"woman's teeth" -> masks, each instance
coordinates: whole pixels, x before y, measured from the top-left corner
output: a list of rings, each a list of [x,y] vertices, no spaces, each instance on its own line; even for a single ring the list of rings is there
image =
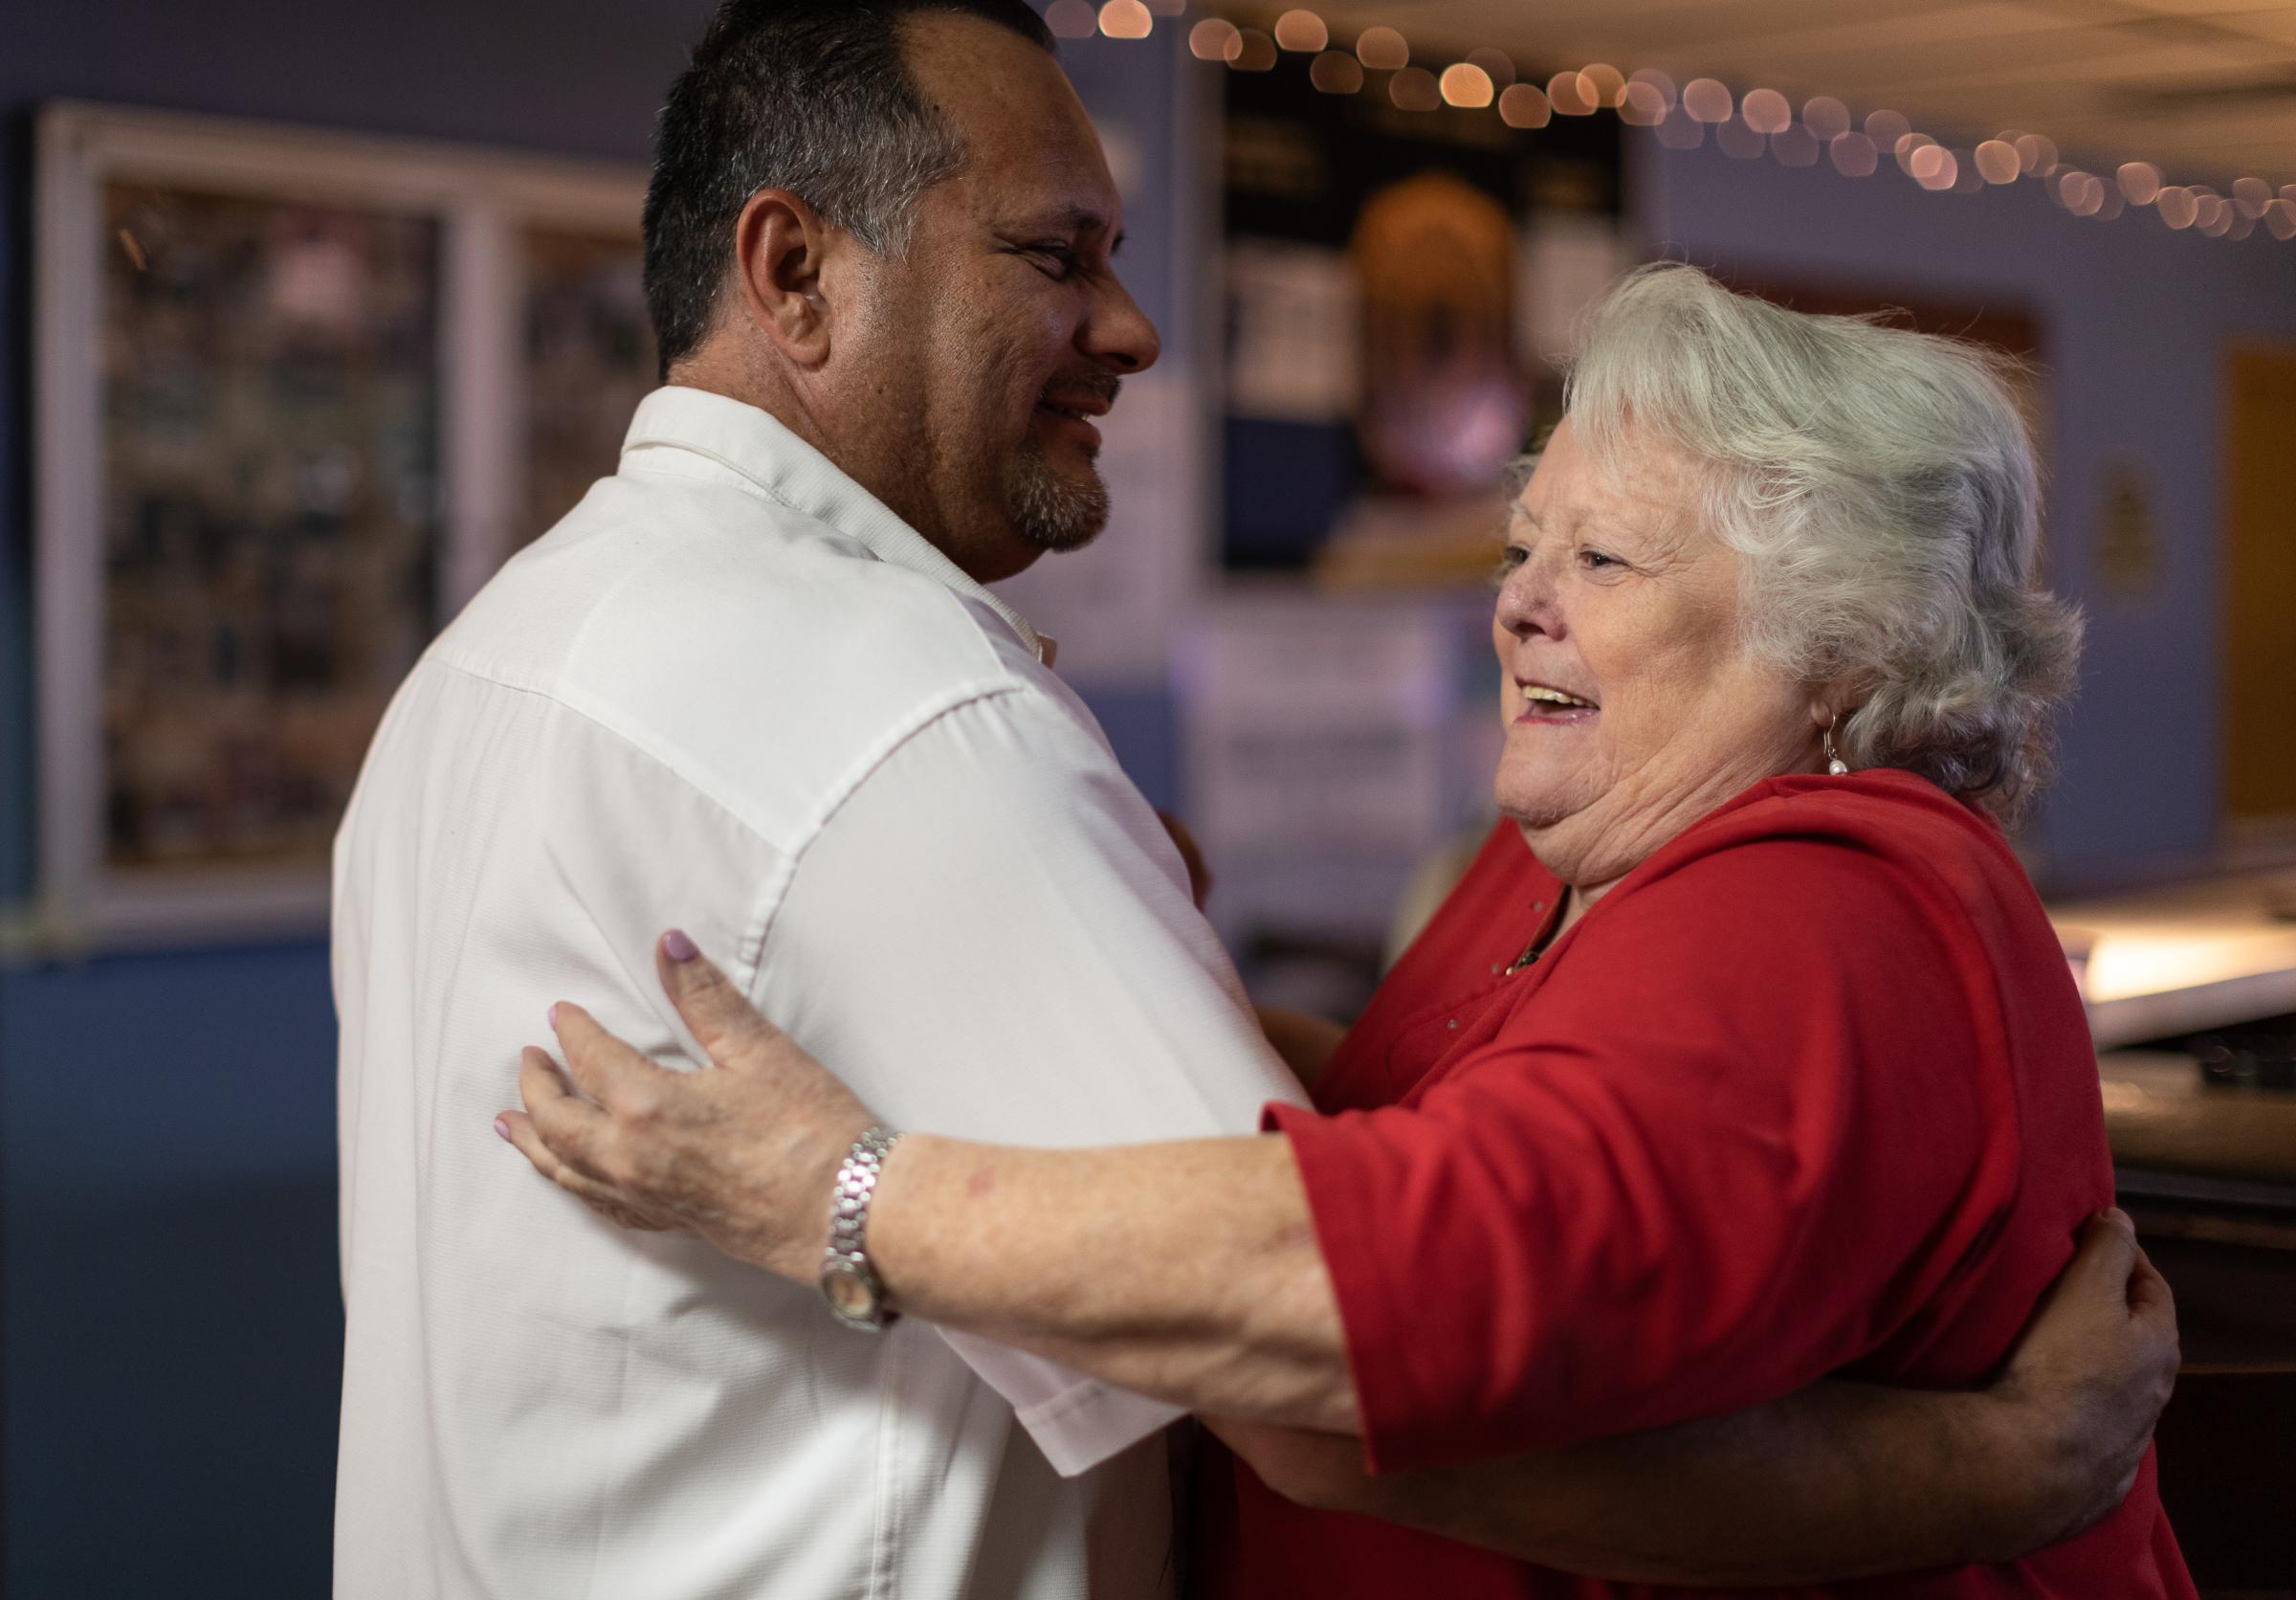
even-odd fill
[[[1524,686],[1523,693],[1525,700],[1534,702],[1552,704],[1568,708],[1593,708],[1591,703],[1558,690],[1537,685]]]

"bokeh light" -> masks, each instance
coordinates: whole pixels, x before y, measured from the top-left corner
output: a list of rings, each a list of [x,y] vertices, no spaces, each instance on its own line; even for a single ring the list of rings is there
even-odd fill
[[[1849,178],[1870,176],[1878,167],[1879,154],[1873,141],[1864,133],[1852,131],[1838,135],[1829,142],[1829,157],[1837,171]]]
[[[1803,106],[1801,122],[1820,142],[1828,142],[1851,130],[1852,121],[1846,106],[1840,100],[1827,96],[1818,96],[1807,100]]]
[[[1720,123],[1732,118],[1735,100],[1728,88],[1715,78],[1700,77],[1683,87],[1681,103],[1692,118],[1705,123]]]
[[[1154,29],[1154,16],[1142,0],[1106,0],[1100,11],[1097,21],[1099,32],[1110,38],[1135,40],[1148,37]]]
[[[1366,30],[1358,39],[1355,52],[1363,67],[1375,70],[1399,70],[1407,66],[1410,59],[1410,49],[1402,34],[1392,27],[1376,26]]]
[[[2012,183],[2021,174],[2021,163],[2014,145],[2002,140],[1997,139],[1981,143],[1974,152],[1975,168],[1986,183],[1998,185]]]
[[[1444,101],[1455,107],[1476,109],[1490,106],[1496,92],[1490,77],[1481,67],[1462,61],[1447,67],[1439,78],[1439,91]]]
[[[1597,108],[1615,107],[1621,103],[1626,79],[1618,69],[1604,62],[1595,62],[1580,70],[1580,87]]]
[[[1256,29],[1246,29],[1241,31],[1236,46],[1225,56],[1232,69],[1240,71],[1262,72],[1272,70],[1278,63],[1278,50],[1272,38],[1266,32]]]
[[[2021,170],[2028,175],[2047,175],[2058,164],[2058,152],[2053,143],[2044,136],[2027,133],[2021,135],[2011,143],[2019,154]]]
[[[1551,120],[1552,110],[1546,96],[1536,85],[1518,83],[1506,88],[1499,97],[1498,107],[1501,118],[1509,126],[1520,129],[1534,129],[1546,126]]]
[[[1317,56],[1311,64],[1310,75],[1313,85],[1319,91],[1336,94],[1348,94],[1359,91],[1364,83],[1364,71],[1357,57],[1344,51],[1327,51]]]
[[[1756,88],[1747,93],[1741,103],[1740,114],[1749,126],[1765,135],[1776,134],[1792,123],[1792,108],[1785,96],[1774,89]]]
[[[1394,74],[1388,84],[1390,100],[1395,106],[1405,111],[1424,112],[1435,110],[1443,101],[1437,78],[1434,74],[1422,67],[1406,67]]]
[[[1330,43],[1329,30],[1323,20],[1314,12],[1302,9],[1284,11],[1274,24],[1273,37],[1281,49],[1297,53],[1315,53],[1324,51]]]
[[[1656,93],[1665,110],[1672,111],[1680,101],[1676,84],[1670,76],[1657,69],[1643,68],[1629,76],[1629,88],[1638,83],[1646,85]]]
[[[1910,131],[1910,123],[1903,115],[1893,110],[1882,109],[1870,113],[1864,122],[1863,131],[1879,151],[1894,151],[1900,140]]]
[[[2121,165],[2117,170],[2116,179],[2119,189],[2130,203],[2142,206],[2152,204],[2160,191],[2162,185],[2162,175],[2158,167],[2149,162],[2131,162]]]
[[[1060,38],[1080,39],[1092,37],[1097,29],[1097,13],[1088,0],[1054,0],[1045,12],[1045,19],[1048,29]]]
[[[1628,82],[1618,109],[1621,120],[1632,125],[1643,126],[1655,126],[1667,117],[1668,109],[1659,90],[1649,82],[1637,79]]]
[[[1912,146],[1906,162],[1906,169],[1924,189],[1935,191],[1951,189],[1958,174],[1958,164],[1951,151],[1933,143]]]
[[[1211,18],[1198,22],[1190,31],[1188,41],[1191,54],[1202,60],[1225,60],[1240,48],[1241,33],[1233,24],[1222,19]]]
[[[1554,112],[1558,115],[1573,116],[1590,115],[1597,107],[1591,89],[1581,74],[1570,70],[1554,75],[1547,85],[1546,94]]]

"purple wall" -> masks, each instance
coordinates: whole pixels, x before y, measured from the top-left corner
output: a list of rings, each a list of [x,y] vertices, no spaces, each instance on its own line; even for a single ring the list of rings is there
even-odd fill
[[[2243,338],[2296,340],[2296,244],[2280,245],[2262,231],[2241,243],[2171,233],[2149,211],[2107,223],[2077,219],[2054,206],[2034,180],[1975,195],[1926,193],[1888,164],[1868,179],[1725,157],[1711,146],[1677,153],[1642,135],[1631,140],[1635,222],[1653,251],[1784,283],[1837,284],[2030,312],[2041,328],[2048,406],[2052,582],[2086,608],[2090,633],[2079,698],[2063,723],[2063,776],[2039,819],[2052,878],[2091,881],[2193,862],[2213,847],[2217,814],[2221,369],[2224,349]],[[2096,582],[2093,554],[2108,471],[2132,463],[2151,485],[2164,558],[2157,590],[2138,600],[2115,596]]]

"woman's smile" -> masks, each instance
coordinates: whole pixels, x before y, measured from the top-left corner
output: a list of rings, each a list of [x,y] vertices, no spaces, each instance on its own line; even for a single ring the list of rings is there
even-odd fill
[[[1580,726],[1592,723],[1600,715],[1600,705],[1591,699],[1538,681],[1517,679],[1515,687],[1520,698],[1512,721],[1519,725]]]

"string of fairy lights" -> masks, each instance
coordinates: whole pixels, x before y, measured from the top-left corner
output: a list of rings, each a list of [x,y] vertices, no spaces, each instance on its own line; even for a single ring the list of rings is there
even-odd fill
[[[1294,8],[1263,30],[1207,16],[1190,26],[1186,41],[1193,56],[1242,72],[1269,72],[1303,59],[1314,89],[1338,96],[1381,91],[1400,111],[1426,113],[1445,107],[1491,113],[1515,129],[1542,128],[1555,118],[1612,113],[1673,149],[1694,149],[1711,140],[1727,156],[1746,160],[1768,157],[1791,167],[1814,167],[1823,161],[1846,177],[1870,177],[1888,160],[1925,190],[1969,194],[2034,179],[2072,216],[2103,221],[2149,212],[2171,230],[2235,241],[2262,233],[2285,242],[2296,237],[2296,183],[2275,188],[2258,176],[2241,176],[2224,193],[2204,183],[2169,184],[2158,165],[2138,159],[2120,164],[2109,176],[2071,166],[2045,134],[2009,129],[1971,146],[1949,146],[1894,110],[1877,109],[1857,120],[1843,100],[1823,95],[1807,99],[1799,110],[1777,89],[1757,87],[1739,95],[1716,78],[1700,77],[1679,85],[1667,74],[1647,67],[1629,73],[1601,62],[1554,74],[1542,84],[1521,78],[1509,53],[1484,46],[1439,66],[1419,59],[1402,33],[1374,25],[1343,48],[1315,11]],[[1162,19],[1177,27],[1187,0],[1053,0],[1044,14],[1053,33],[1066,38],[1147,39]]]

